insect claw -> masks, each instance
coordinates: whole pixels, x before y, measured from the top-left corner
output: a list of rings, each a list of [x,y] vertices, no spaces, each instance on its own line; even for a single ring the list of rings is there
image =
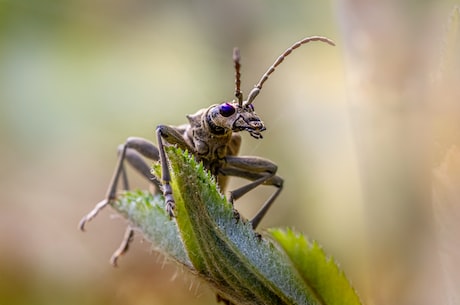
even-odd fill
[[[134,235],[134,231],[131,227],[127,226],[129,227],[127,228],[123,239],[122,242],[119,247],[113,254],[111,257],[110,262],[111,263],[113,267],[118,267],[118,259],[128,251],[130,243],[133,241]]]
[[[171,218],[175,218],[174,210],[175,208],[175,202],[172,200],[167,200],[166,205],[165,207],[166,211],[170,217]]]
[[[83,217],[79,223],[79,229],[84,232],[86,223],[93,219],[99,212],[101,210],[107,205],[109,204],[109,200],[105,199],[104,199],[95,206],[88,214]]]
[[[233,207],[233,217],[235,220],[236,225],[241,219],[240,213],[235,209]]]
[[[79,223],[78,228],[79,226],[80,231],[85,232],[85,225],[87,221],[86,216],[82,218]]]
[[[116,253],[113,253],[113,254],[110,259],[110,263],[113,267],[117,268],[115,267],[118,267],[118,258],[121,256]]]

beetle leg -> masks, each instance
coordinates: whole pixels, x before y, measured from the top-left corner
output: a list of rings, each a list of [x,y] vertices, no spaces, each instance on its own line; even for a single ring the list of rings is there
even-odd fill
[[[141,155],[152,160],[158,160],[159,158],[158,148],[156,147],[150,142],[142,138],[130,137],[124,144],[120,146],[118,151],[119,155],[118,161],[107,192],[105,199],[98,203],[95,208],[82,218],[79,225],[80,229],[84,231],[86,223],[95,217],[98,213],[101,210],[112,201],[116,198],[117,187],[120,176],[122,176],[124,186],[128,188],[128,180],[125,173],[124,166],[124,162],[125,160],[132,165],[135,170],[136,170],[150,182],[158,188],[159,183],[151,173],[150,168],[142,158]]]
[[[148,141],[141,138],[131,137],[126,140],[125,144],[121,145],[118,150],[119,158],[111,181],[105,199],[100,202],[86,215],[81,219],[79,226],[83,232],[85,228],[85,224],[96,216],[100,210],[101,210],[116,198],[118,183],[120,176],[122,177],[124,189],[129,189],[129,185],[128,180],[124,166],[124,161],[126,161],[138,172],[150,182],[158,189],[159,187],[159,183],[155,177],[151,174],[150,168],[144,160],[142,156],[155,161],[159,160],[159,155],[158,148]],[[121,244],[111,257],[111,263],[116,267],[118,258],[128,250],[130,244],[133,239],[134,232],[132,228],[128,226]]]
[[[277,188],[273,194],[267,199],[260,209],[252,219],[251,222],[254,229],[256,228],[280,193],[282,189],[284,180],[280,177],[276,175],[277,167],[274,163],[268,160],[256,157],[227,156],[225,165],[220,169],[219,174],[229,176],[234,176],[248,179],[253,181],[245,185],[230,192],[230,203],[236,200],[255,188],[260,185],[272,185]]]
[[[133,241],[134,235],[134,231],[132,227],[129,225],[126,229],[123,240],[119,247],[113,254],[110,260],[110,263],[115,267],[119,266],[118,265],[118,258],[123,255],[128,251],[130,243]]]
[[[167,160],[164,148],[165,144],[164,143],[165,140],[168,144],[177,145],[183,149],[187,149],[190,153],[194,153],[194,148],[186,143],[182,134],[178,129],[171,126],[163,125],[159,125],[156,130],[158,142],[159,150],[159,157],[161,165],[162,173],[162,188],[165,199],[166,206],[166,210],[170,217],[174,217],[174,213],[175,203],[173,196],[172,191],[170,184],[171,179],[169,167],[167,164]]]

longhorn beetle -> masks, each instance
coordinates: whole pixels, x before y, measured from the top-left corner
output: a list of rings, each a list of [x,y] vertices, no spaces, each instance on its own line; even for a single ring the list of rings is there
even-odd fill
[[[123,162],[126,161],[152,184],[157,190],[161,189],[164,195],[167,213],[173,218],[175,204],[170,182],[170,174],[164,149],[164,145],[176,145],[194,155],[197,160],[202,162],[205,168],[215,176],[222,191],[225,187],[228,175],[249,179],[249,183],[230,192],[229,201],[233,202],[259,185],[270,185],[276,188],[274,192],[266,201],[250,222],[255,229],[283,188],[283,179],[276,174],[277,165],[271,161],[258,157],[237,156],[241,142],[241,137],[237,132],[246,131],[253,137],[257,139],[263,138],[261,132],[266,129],[264,124],[254,110],[253,102],[261,90],[264,83],[275,70],[292,51],[311,41],[320,41],[331,45],[335,45],[333,41],[321,36],[310,36],[295,43],[279,56],[264,74],[249,94],[247,100],[243,100],[243,96],[240,86],[240,53],[236,47],[233,52],[233,59],[235,71],[235,99],[231,102],[216,104],[187,116],[189,123],[178,126],[160,125],[156,128],[158,147],[145,139],[134,137],[129,137],[124,144],[119,147],[119,156],[115,171],[107,191],[106,198],[97,204],[93,210],[83,217],[80,223],[80,229],[84,231],[85,224],[96,216],[98,212],[116,198],[118,182],[122,176],[125,190],[129,188]],[[112,257],[111,262],[116,265],[117,258],[126,251],[133,236],[133,230],[128,226],[124,240]],[[161,182],[155,178],[142,156],[155,161],[160,161],[161,167]]]

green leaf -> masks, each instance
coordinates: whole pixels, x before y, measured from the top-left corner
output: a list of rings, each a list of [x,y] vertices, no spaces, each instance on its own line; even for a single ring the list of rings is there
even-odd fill
[[[201,276],[205,278],[218,290],[220,295],[236,304],[317,304],[316,300],[306,292],[300,279],[285,258],[283,254],[268,241],[259,237],[253,230],[251,224],[236,220],[232,206],[218,191],[214,179],[206,172],[201,164],[197,164],[188,154],[169,149],[168,154],[171,164],[171,173],[174,181],[172,185],[176,203],[176,214],[178,226],[186,248],[193,265]]]
[[[337,264],[332,258],[328,258],[321,247],[317,242],[309,242],[304,235],[294,233],[292,230],[271,229],[270,232],[272,236],[281,246],[288,256],[292,263],[294,268],[297,269],[304,281],[310,287],[311,291],[321,299],[324,304],[333,305],[351,305],[360,304],[359,297],[351,286],[345,275],[339,268]]]
[[[317,244],[311,244],[301,235],[296,235],[291,231],[271,230],[271,236],[264,237],[254,231],[250,223],[246,221],[235,212],[232,206],[219,191],[214,178],[188,154],[169,146],[166,150],[170,163],[173,193],[176,204],[175,211],[176,218],[172,220],[166,215],[161,196],[154,196],[141,192],[123,194],[114,206],[118,210],[154,244],[156,249],[164,253],[185,266],[210,284],[222,298],[236,304],[336,304],[339,299],[345,300],[340,304],[360,304],[359,300],[346,279],[333,261],[329,260]],[[155,172],[159,172],[158,165]]]
[[[138,228],[153,245],[155,251],[158,251],[173,259],[181,264],[193,268],[183,245],[175,222],[170,219],[165,210],[165,204],[162,195],[153,195],[147,191],[136,191],[130,192],[128,191],[119,196],[117,201],[113,202],[111,206],[128,219],[134,227]]]

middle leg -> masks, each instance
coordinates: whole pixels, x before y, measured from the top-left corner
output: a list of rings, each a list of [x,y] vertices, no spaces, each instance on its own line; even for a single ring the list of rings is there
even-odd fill
[[[276,175],[277,165],[270,161],[262,158],[257,157],[227,156],[225,166],[218,173],[222,175],[239,177],[251,180],[251,182],[230,192],[230,203],[236,200],[255,188],[260,185],[271,185],[276,187],[275,191],[265,202],[255,216],[251,219],[251,223],[254,229],[256,228],[280,193],[283,187],[284,180],[280,177]]]

